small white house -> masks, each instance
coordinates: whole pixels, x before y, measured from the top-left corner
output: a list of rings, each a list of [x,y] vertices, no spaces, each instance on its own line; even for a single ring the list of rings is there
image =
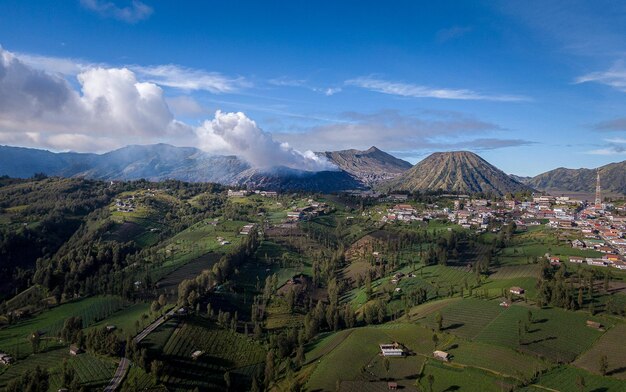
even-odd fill
[[[450,357],[449,353],[443,351],[437,350],[433,352],[433,356],[434,358],[442,361],[447,362],[449,361]]]
[[[395,357],[403,356],[404,354],[404,348],[399,344],[395,342],[391,344],[381,344],[379,345],[382,355],[386,357],[390,356]]]

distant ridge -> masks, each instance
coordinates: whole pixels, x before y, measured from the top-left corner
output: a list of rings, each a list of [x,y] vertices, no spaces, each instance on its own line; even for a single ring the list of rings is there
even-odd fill
[[[607,192],[626,194],[626,161],[612,163],[602,166],[596,169],[589,169],[585,168],[577,169],[558,168],[538,175],[532,178],[527,184],[539,190],[569,192],[586,192],[590,193],[595,191],[596,177],[596,172],[599,171],[601,180],[602,189]]]
[[[530,189],[509,176],[474,153],[466,151],[458,151],[454,152],[440,152],[432,154],[414,166],[409,170],[395,178],[382,184],[382,188],[390,190],[407,191],[432,191],[439,190],[447,192],[466,193],[480,193],[502,195],[511,192],[525,191]]]
[[[374,146],[364,151],[352,149],[337,151],[316,153],[323,156],[335,164],[342,170],[352,175],[365,185],[370,186],[375,185],[383,181],[393,178],[413,167],[410,163],[395,157],[381,150]]]

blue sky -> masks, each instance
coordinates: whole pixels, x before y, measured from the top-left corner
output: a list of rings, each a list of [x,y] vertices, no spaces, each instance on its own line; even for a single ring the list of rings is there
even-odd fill
[[[626,159],[626,7],[622,2],[488,1],[392,2],[343,1],[249,1],[195,2],[98,0],[28,1],[1,0],[0,5],[0,42],[5,58],[0,74],[0,144],[47,148],[52,150],[103,151],[130,143],[166,142],[179,145],[193,145],[211,151],[236,153],[242,148],[255,149],[253,140],[268,147],[259,151],[271,155],[278,142],[288,142],[295,152],[377,147],[415,163],[433,151],[470,149],[510,174],[533,175],[558,167],[591,167]],[[243,112],[244,116],[221,118],[231,112]]]

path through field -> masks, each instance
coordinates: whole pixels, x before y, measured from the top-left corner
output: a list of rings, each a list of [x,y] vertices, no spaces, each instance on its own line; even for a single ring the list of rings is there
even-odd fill
[[[104,392],[114,392],[119,387],[127,372],[131,361],[124,357],[121,357],[120,362],[116,371],[108,386],[104,390]],[[178,309],[175,307],[165,315],[160,317],[148,326],[142,331],[133,339],[135,343],[139,343],[154,330],[164,323],[166,319],[165,316],[173,316]]]

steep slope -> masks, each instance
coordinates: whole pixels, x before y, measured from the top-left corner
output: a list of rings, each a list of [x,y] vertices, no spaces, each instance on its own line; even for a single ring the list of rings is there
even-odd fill
[[[0,146],[0,175],[7,175],[18,178],[27,178],[32,176],[36,173],[45,173],[52,176],[61,176],[70,177],[76,173],[87,169],[93,166],[98,158],[97,154],[67,153],[54,153],[49,151],[36,149],[6,146]]]
[[[528,184],[536,189],[568,192],[594,192],[596,183],[596,174],[599,170],[602,189],[605,191],[626,194],[626,161],[621,162],[608,164],[597,169],[574,169],[558,168],[538,175],[532,178]]]
[[[456,152],[441,152],[432,154],[401,175],[381,185],[381,189],[408,191],[432,191],[441,190],[447,192],[470,193],[485,193],[502,195],[509,192],[514,192],[528,190],[526,186],[516,181],[474,153],[463,151]]]
[[[36,173],[44,173],[51,176],[72,177],[80,177],[104,180],[134,180],[143,178],[154,181],[173,179],[191,182],[211,182],[255,188],[282,190],[300,190],[328,192],[363,188],[363,183],[343,170],[332,171],[310,172],[281,167],[263,170],[251,168],[249,164],[235,156],[210,155],[196,148],[176,147],[165,144],[156,145],[128,146],[103,154],[57,153],[41,150],[0,146],[0,175],[24,178],[30,177]]]
[[[249,169],[241,173],[233,182],[237,185],[252,188],[278,190],[295,190],[327,193],[347,190],[364,189],[364,185],[347,172],[341,170],[333,171],[324,171],[316,172],[304,171],[283,167],[268,169]]]
[[[352,175],[364,184],[370,186],[375,185],[381,182],[395,177],[413,167],[409,162],[399,159],[373,146],[367,150],[363,151],[352,149],[347,150],[317,153],[318,155],[323,156],[335,164],[342,170]]]

